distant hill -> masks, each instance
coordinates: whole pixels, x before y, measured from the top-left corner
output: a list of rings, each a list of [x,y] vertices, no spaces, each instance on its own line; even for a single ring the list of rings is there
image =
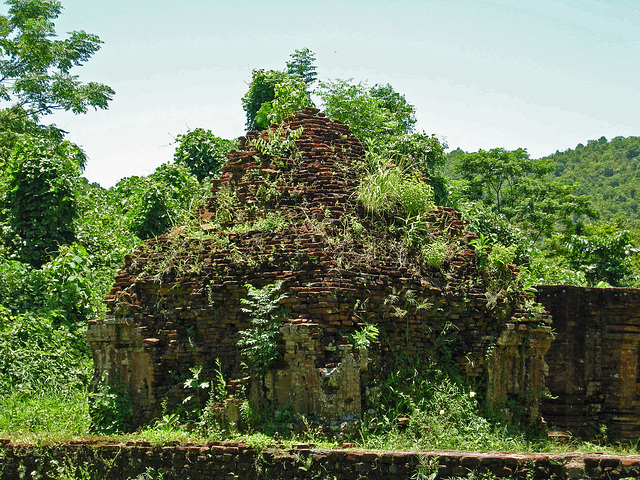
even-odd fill
[[[590,196],[595,207],[600,210],[603,221],[621,215],[631,220],[640,220],[640,137],[617,137],[609,141],[604,136],[599,139],[588,141],[586,145],[578,144],[575,149],[570,149],[563,152],[557,152],[549,157],[555,165],[555,177],[565,183],[578,185],[578,193]]]

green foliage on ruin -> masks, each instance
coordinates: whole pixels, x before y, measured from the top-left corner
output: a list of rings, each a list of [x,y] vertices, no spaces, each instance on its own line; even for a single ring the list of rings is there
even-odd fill
[[[272,101],[263,103],[255,116],[258,125],[264,125],[279,124],[292,113],[313,105],[304,83],[292,79],[292,80],[276,84],[274,88],[274,97]]]
[[[281,353],[280,326],[290,312],[288,308],[278,305],[289,295],[280,292],[283,282],[279,281],[273,284],[266,285],[261,288],[257,288],[249,284],[245,285],[248,297],[241,299],[241,311],[251,317],[251,328],[239,332],[240,338],[238,345],[241,353],[247,357],[252,368],[261,375],[267,372],[278,359]]]
[[[271,122],[271,114],[282,117],[285,107],[291,105],[298,105],[298,99],[299,86],[305,84],[296,77],[285,72],[259,69],[253,71],[249,90],[242,99],[242,103],[247,119],[246,125],[248,130],[259,130],[267,128]],[[276,92],[280,93],[276,101]],[[289,114],[297,110],[297,108],[290,111]]]
[[[333,81],[321,82],[318,93],[323,102],[323,110],[330,118],[341,121],[346,124],[357,137],[363,140],[372,139],[386,138],[412,133],[416,122],[415,115],[415,108],[407,102],[404,96],[398,93],[389,85],[368,87],[366,83],[354,83],[350,80],[337,79]]]
[[[236,141],[223,139],[214,135],[210,130],[206,130],[202,128],[197,128],[189,131],[185,134],[181,134],[176,137],[176,142],[177,146],[174,155],[174,163],[183,164],[188,167],[192,174],[194,174],[199,182],[203,182],[207,178],[213,178],[217,176],[221,168],[227,161],[227,157],[230,151],[234,149],[236,145]]]
[[[196,209],[203,204],[207,196],[208,192],[205,184],[199,182],[197,178],[188,167],[181,163],[168,163],[160,166],[151,174],[145,177],[129,177],[122,180],[114,187],[116,193],[113,197],[118,198],[121,203],[122,213],[127,220],[128,227],[133,234],[142,239],[146,239],[162,235],[172,227],[189,223]]]
[[[279,123],[292,113],[309,106],[313,106],[310,87],[316,80],[315,54],[307,48],[300,50],[295,50],[283,71],[275,70],[256,69],[252,71],[252,78],[249,84],[249,89],[242,98],[242,104],[247,119],[246,124],[247,130],[259,130],[266,129],[270,124]]]

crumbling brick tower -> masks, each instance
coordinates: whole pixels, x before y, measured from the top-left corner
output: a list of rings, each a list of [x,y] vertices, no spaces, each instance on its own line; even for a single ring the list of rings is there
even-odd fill
[[[344,124],[327,119],[315,109],[304,109],[266,132],[252,132],[241,139],[238,151],[232,151],[219,179],[213,181],[213,195],[201,213],[201,225],[178,229],[168,236],[150,240],[127,258],[107,299],[109,314],[106,319],[89,323],[88,338],[94,354],[95,380],[123,384],[134,405],[132,425],[142,425],[161,415],[163,401],[171,408],[189,394],[183,382],[192,375],[189,369],[201,365],[200,380],[213,380],[218,358],[230,397],[261,399],[256,405],[291,405],[295,412],[326,423],[358,419],[376,393],[380,381],[400,357],[440,360],[445,352],[485,399],[497,408],[516,403],[529,421],[538,418],[538,399],[544,387],[544,355],[552,339],[544,315],[525,313],[522,294],[497,290],[489,300],[470,241],[476,236],[466,231],[458,213],[442,206],[430,212],[430,236],[448,241],[449,253],[441,265],[432,266],[413,252],[403,249],[394,228],[383,229],[356,201],[357,171],[366,151]],[[250,328],[250,316],[241,310],[241,300],[247,296],[246,283],[258,288],[281,280],[286,299],[281,302],[290,312],[280,330],[279,359],[264,376],[242,367],[246,360],[238,349],[239,331]],[[381,334],[368,349],[357,351],[352,344],[352,334],[367,323],[377,325]],[[506,265],[504,275],[513,276],[513,271]]]

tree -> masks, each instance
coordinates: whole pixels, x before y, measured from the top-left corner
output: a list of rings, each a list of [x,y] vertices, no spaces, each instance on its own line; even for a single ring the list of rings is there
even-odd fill
[[[509,151],[503,148],[495,148],[488,151],[483,150],[473,153],[461,154],[455,168],[463,181],[462,189],[458,196],[458,201],[479,201],[489,208],[525,229],[534,241],[541,236],[549,236],[559,223],[570,228],[574,216],[584,215],[591,218],[596,218],[597,214],[587,197],[575,195],[577,187],[563,184],[549,179],[554,167],[548,160],[532,160],[525,148]]]
[[[314,64],[315,60],[315,55],[308,47],[301,50],[295,50],[294,53],[290,55],[291,60],[286,62],[286,72],[290,75],[299,77],[307,87],[311,87],[312,84],[316,82],[317,78],[316,68]]]
[[[15,146],[6,168],[6,191],[0,203],[0,215],[5,224],[3,235],[5,245],[15,257],[36,267],[40,267],[62,245],[72,243],[75,239],[73,222],[76,216],[75,199],[75,192],[80,173],[84,166],[86,159],[84,152],[75,145],[69,142],[56,143],[44,138],[35,137],[26,135],[20,138]]]
[[[572,267],[584,271],[588,284],[592,286],[602,282],[612,286],[620,286],[624,285],[626,278],[632,275],[631,260],[639,251],[632,242],[630,232],[614,221],[592,225],[587,225],[582,233],[570,236],[566,244],[567,256]]]
[[[455,169],[466,182],[466,195],[472,200],[481,200],[486,204],[492,206],[497,213],[507,214],[506,210],[512,209],[514,202],[517,201],[516,188],[517,184],[523,176],[530,174],[538,179],[553,170],[549,164],[535,162],[531,160],[526,149],[520,149],[509,151],[503,148],[496,148],[486,151],[481,149],[477,152],[462,155]]]
[[[412,133],[416,124],[415,109],[412,105],[407,102],[404,96],[396,92],[388,82],[386,85],[375,84],[371,89],[370,94],[375,98],[380,100],[380,106],[390,112],[395,118],[404,133]]]
[[[62,10],[59,0],[6,0],[9,14],[0,16],[0,105],[7,104],[0,112],[0,166],[3,175],[0,184],[0,221],[4,223],[3,243],[11,256],[39,267],[61,246],[74,241],[75,192],[86,158],[81,149],[64,139],[64,132],[52,126],[43,126],[38,123],[39,117],[60,109],[80,113],[86,112],[89,107],[106,108],[114,93],[110,87],[95,82],[83,83],[71,71],[87,61],[99,49],[101,42],[97,36],[81,31],[72,31],[67,39],[57,39],[54,22]]]
[[[561,224],[570,229],[575,216],[585,215],[590,218],[597,218],[598,214],[587,197],[575,194],[577,187],[550,180],[550,174],[553,170],[553,164],[547,160],[532,160],[525,149],[509,150],[501,148],[461,154],[454,168],[463,180],[461,192],[458,193],[458,201],[462,203],[467,201],[480,202],[497,214],[502,215],[522,228],[528,233],[533,241],[537,241],[541,236],[549,236]]]
[[[259,121],[257,117],[259,111],[264,103],[274,101],[276,85],[292,81],[292,77],[288,73],[272,70],[267,70],[259,69],[252,72],[252,80],[249,86],[249,91],[242,97],[242,104],[245,111],[247,120],[246,124],[247,130],[254,130],[267,128],[270,124],[264,124]]]
[[[197,128],[185,134],[181,134],[176,137],[177,146],[174,155],[174,161],[184,165],[195,175],[200,182],[209,177],[213,177],[217,175],[221,168],[227,161],[227,157],[229,153],[236,145],[236,141],[223,139],[214,135],[210,130],[205,130],[201,128]]]
[[[129,177],[120,181],[115,188],[122,201],[122,213],[126,216],[130,231],[143,240],[163,234],[171,227],[188,223],[195,209],[204,202],[208,193],[208,188],[200,184],[197,179],[185,165],[179,163],[162,165],[148,177]]]
[[[286,69],[282,71],[257,69],[252,71],[252,80],[249,86],[249,91],[242,97],[242,102],[247,118],[246,126],[248,130],[266,129],[271,123],[278,123],[290,114],[307,106],[313,106],[310,95],[309,87],[316,81],[315,56],[307,47],[302,50],[297,50],[290,56],[291,60],[286,62]]]
[[[339,80],[321,83],[319,94],[323,102],[324,111],[330,118],[341,121],[348,125],[355,135],[362,140],[373,140],[411,133],[415,124],[414,107],[407,102],[403,95],[398,94],[388,85],[382,87],[378,85],[370,89],[363,83],[354,84],[349,80]]]
[[[534,242],[542,236],[549,237],[560,224],[568,231],[574,229],[574,218],[584,216],[593,219],[598,218],[599,214],[592,206],[591,200],[588,196],[576,194],[577,186],[573,185],[567,185],[555,180],[525,177],[520,182],[517,189],[519,200],[514,209],[513,217],[531,237]]]
[[[64,132],[54,126],[49,126],[41,125],[31,119],[23,108],[17,105],[0,111],[0,172],[5,166],[5,164],[11,154],[16,143],[22,136],[26,135],[44,138],[56,143],[62,142],[64,138]]]
[[[586,145],[579,145],[574,149],[569,149],[563,152],[557,152],[548,158],[554,165],[556,179],[566,184],[579,184],[578,193],[590,196],[594,204],[601,213],[603,219],[610,220],[620,216],[635,221],[637,227],[640,223],[640,178],[638,174],[640,149],[640,137],[616,137],[607,142],[602,140],[590,140]]]
[[[82,65],[100,48],[101,41],[97,36],[81,31],[70,32],[68,39],[56,40],[54,20],[60,15],[62,8],[59,0],[5,0],[9,7],[8,16],[0,16],[0,101],[21,106],[23,112],[35,118],[39,115],[48,114],[58,108],[76,113],[85,113],[89,107],[106,109],[115,92],[108,86],[94,82],[82,83],[77,76],[71,73],[72,69]],[[21,110],[13,110],[13,115],[18,114]]]

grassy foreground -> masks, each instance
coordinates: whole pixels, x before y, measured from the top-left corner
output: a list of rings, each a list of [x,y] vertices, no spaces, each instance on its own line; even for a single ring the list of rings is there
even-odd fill
[[[449,393],[431,402],[432,411],[422,411],[418,407],[410,414],[408,425],[400,426],[394,419],[384,415],[365,419],[359,427],[345,436],[333,438],[325,435],[318,429],[311,428],[296,434],[284,424],[278,425],[272,424],[242,431],[223,429],[216,425],[205,427],[198,423],[184,421],[180,415],[166,415],[154,424],[132,433],[96,435],[89,413],[88,393],[84,390],[62,389],[44,391],[37,395],[15,395],[0,397],[0,437],[11,441],[37,444],[62,442],[70,440],[90,440],[103,439],[108,442],[147,441],[156,444],[171,442],[241,441],[259,450],[271,447],[289,448],[298,443],[313,443],[318,448],[341,448],[344,442],[352,443],[356,449],[413,451],[443,449],[475,451],[548,452],[560,453],[575,452],[604,452],[623,455],[640,454],[640,446],[636,443],[603,442],[595,443],[574,439],[568,442],[549,439],[542,428],[534,431],[518,429],[514,426],[489,420],[468,408],[476,404],[472,394],[464,396],[450,385],[439,393]]]

